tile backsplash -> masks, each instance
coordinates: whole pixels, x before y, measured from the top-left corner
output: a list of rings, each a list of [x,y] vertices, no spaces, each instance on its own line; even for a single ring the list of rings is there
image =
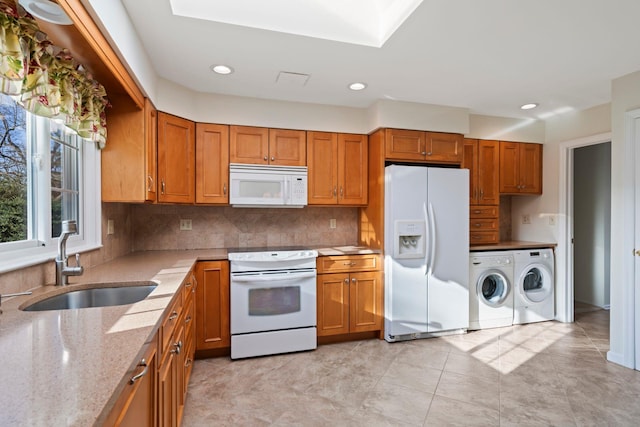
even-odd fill
[[[353,245],[357,244],[357,208],[306,207],[301,209],[262,209],[203,206],[159,205],[132,205],[131,217],[133,251],[184,249],[223,248],[308,245],[313,246],[332,246]],[[180,230],[180,220],[191,220],[191,230]],[[336,219],[336,228],[330,228],[330,219]]]

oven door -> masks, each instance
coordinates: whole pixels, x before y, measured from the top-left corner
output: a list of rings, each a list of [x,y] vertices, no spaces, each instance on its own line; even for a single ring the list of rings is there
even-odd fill
[[[231,273],[231,334],[240,334],[308,327],[316,326],[316,269],[305,269],[301,270]]]

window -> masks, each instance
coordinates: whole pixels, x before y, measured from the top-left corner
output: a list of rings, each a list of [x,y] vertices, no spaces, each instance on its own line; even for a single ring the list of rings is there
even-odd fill
[[[61,123],[26,112],[9,97],[0,95],[0,272],[53,259],[57,252],[57,241],[63,220],[77,220],[79,233],[68,240],[68,251],[79,251],[100,247],[101,225],[99,195],[99,153],[94,144],[80,138]]]

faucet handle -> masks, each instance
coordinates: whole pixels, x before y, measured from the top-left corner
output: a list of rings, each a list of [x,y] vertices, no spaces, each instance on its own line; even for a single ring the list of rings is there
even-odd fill
[[[80,254],[78,253],[77,252],[75,256],[76,262],[76,267],[81,267],[80,260]]]

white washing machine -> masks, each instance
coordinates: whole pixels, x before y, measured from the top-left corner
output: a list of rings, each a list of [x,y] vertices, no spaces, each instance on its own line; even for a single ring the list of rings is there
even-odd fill
[[[513,324],[523,324],[555,319],[554,284],[554,254],[552,249],[542,249],[518,250],[513,252],[515,269],[514,313]]]
[[[493,252],[474,252],[470,254],[470,305],[469,330],[511,326],[513,321],[513,306],[514,260],[511,252],[503,251],[495,251]]]

